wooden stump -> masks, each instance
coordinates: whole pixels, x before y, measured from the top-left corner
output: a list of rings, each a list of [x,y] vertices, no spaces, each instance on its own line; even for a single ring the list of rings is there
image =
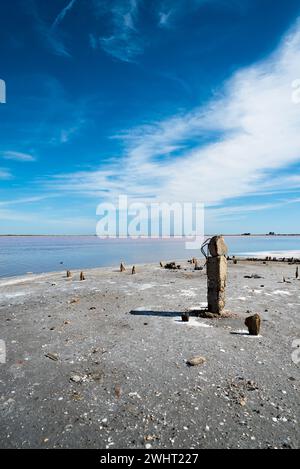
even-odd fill
[[[182,321],[185,322],[189,322],[190,314],[187,312],[186,312],[182,314]]]
[[[83,272],[81,272],[80,275],[80,281],[84,281],[85,280],[85,276]]]

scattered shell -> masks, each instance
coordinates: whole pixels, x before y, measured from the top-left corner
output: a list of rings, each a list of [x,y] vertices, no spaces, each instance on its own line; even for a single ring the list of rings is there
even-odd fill
[[[202,365],[206,363],[206,359],[205,358],[200,356],[195,356],[197,357],[193,357],[186,361],[189,366],[197,366]]]
[[[50,353],[46,353],[45,356],[46,357],[52,360],[53,361],[58,361],[58,355],[56,354]]]
[[[75,304],[80,302],[80,299],[79,298],[75,298],[71,300],[70,299],[69,304]]]
[[[75,383],[81,383],[83,380],[83,378],[79,375],[74,374],[70,376],[70,380]]]

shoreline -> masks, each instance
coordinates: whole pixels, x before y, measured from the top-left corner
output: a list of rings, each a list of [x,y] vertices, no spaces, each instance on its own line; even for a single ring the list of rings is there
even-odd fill
[[[154,262],[179,260],[190,257],[201,258],[200,248],[189,250],[183,239],[164,240],[158,239],[154,240],[146,239],[133,240],[128,238],[122,239],[102,240],[94,236],[88,237],[63,237],[49,236],[45,237],[0,237],[0,278],[24,275],[30,272],[37,274],[58,271],[65,269],[79,269],[96,268],[100,266],[107,267],[118,264],[122,261],[132,264],[137,263],[150,263]],[[264,236],[244,237],[238,236],[224,237],[228,245],[230,256],[246,259],[250,257],[261,259],[265,257],[290,258],[300,259],[300,237],[295,236],[289,237],[276,237],[268,238]]]
[[[0,234],[0,238],[3,237],[98,237],[97,234]],[[227,237],[240,237],[244,238],[259,237],[263,237],[272,239],[278,237],[300,237],[300,233],[284,233],[280,234],[280,233],[272,235],[266,233],[256,234],[254,233],[249,235],[245,234],[222,234],[222,236]],[[132,241],[147,240],[153,241],[157,240],[162,241],[168,241],[173,240],[184,241],[190,237],[166,237],[168,238],[157,237],[141,236],[137,238],[125,237],[109,237],[108,240],[128,240]],[[216,235],[212,234],[205,234],[203,238],[209,238]],[[102,237],[98,239],[103,239]]]
[[[290,256],[279,256],[273,251],[267,252],[261,253],[248,253],[244,256],[232,255],[227,258],[229,262],[236,261],[241,264],[252,264],[256,262],[261,263],[266,262],[270,263],[296,265],[296,266],[300,264],[300,252],[294,251],[286,251],[279,253],[282,255],[283,253],[290,254]],[[41,272],[28,272],[19,275],[5,276],[0,276],[0,287],[5,284],[16,281],[18,283],[24,281],[28,281],[46,277],[49,276],[60,275],[70,269],[64,266],[61,270],[57,270]],[[119,264],[113,264],[115,265],[91,267],[85,268],[83,267],[71,269],[74,272],[79,273],[83,271],[87,273],[95,271],[119,272]],[[137,267],[159,267],[159,262],[142,262],[140,263],[130,263],[126,264],[127,268],[131,268],[134,264]],[[164,262],[167,263],[173,261],[176,263],[186,263],[187,260],[173,258]],[[197,258],[199,262],[205,264],[205,259],[202,257]],[[291,253],[296,253],[299,257],[291,256]],[[251,254],[255,254],[254,258]]]

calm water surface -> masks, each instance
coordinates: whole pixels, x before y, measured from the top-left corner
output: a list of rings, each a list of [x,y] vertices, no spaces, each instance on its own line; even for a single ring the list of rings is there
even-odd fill
[[[64,270],[69,269],[84,269],[98,267],[119,265],[121,259],[128,264],[134,264],[190,258],[194,256],[200,257],[199,251],[186,250],[184,240],[101,240],[94,236],[34,237],[11,237],[0,237],[0,277],[22,275],[29,272],[38,273]],[[229,247],[230,255],[273,254],[300,257],[300,236],[280,237],[226,237],[226,241]]]

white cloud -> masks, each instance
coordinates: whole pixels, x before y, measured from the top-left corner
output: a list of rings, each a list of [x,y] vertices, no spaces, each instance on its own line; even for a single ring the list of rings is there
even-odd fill
[[[45,38],[48,44],[54,53],[55,54],[59,56],[70,58],[71,56],[63,42],[60,38],[56,37],[52,34],[49,31],[46,27],[44,28],[41,27],[40,30],[41,33]]]
[[[138,25],[140,18],[140,7],[147,8],[151,19],[151,7],[146,0],[93,0],[96,13],[100,16],[109,13],[112,24],[112,32],[110,36],[99,38],[99,44],[105,52],[117,59],[126,62],[132,62],[136,61],[137,57],[143,53],[146,45],[150,44],[153,39],[149,34],[144,32],[142,26],[139,31]],[[205,3],[217,0],[190,0],[188,9],[185,0],[158,0],[153,5],[154,11],[158,19],[158,23],[152,26],[157,27],[166,28],[170,26],[170,19],[174,16],[181,18],[189,14],[191,14]],[[90,44],[93,49],[98,42],[93,35],[90,38]]]
[[[77,1],[78,0],[71,0],[60,12],[55,19],[52,25],[51,29],[53,30],[59,26],[60,24],[64,19],[66,15],[73,7]]]
[[[173,13],[173,9],[171,9],[167,12],[163,11],[160,11],[158,14],[159,19],[159,23],[158,23],[160,27],[167,27],[169,26],[169,22],[171,17]]]
[[[294,198],[290,199],[282,200],[266,203],[261,203],[245,205],[240,205],[220,207],[216,207],[208,208],[206,212],[206,216],[210,218],[217,219],[223,218],[230,219],[236,215],[244,215],[251,212],[255,212],[274,209],[278,208],[282,208],[291,204],[300,204],[300,198]]]
[[[7,160],[12,160],[22,162],[31,162],[35,161],[35,158],[30,154],[12,151],[6,151],[1,153],[2,158],[6,159]]]
[[[14,205],[26,204],[38,202],[46,199],[50,197],[53,197],[53,195],[46,195],[42,196],[36,196],[19,198],[11,200],[0,201],[0,207],[4,207]]]
[[[160,0],[155,3],[157,8],[158,26],[162,28],[168,28],[173,27],[184,19],[193,15],[203,7],[210,5],[215,5],[220,9],[233,9],[242,12],[248,9],[249,4],[249,0],[243,0],[242,2],[239,0],[189,0],[189,3],[185,0]]]
[[[3,221],[3,220],[10,221],[28,223],[34,221],[35,219],[34,215],[28,215],[20,212],[12,211],[5,209],[0,209],[0,220]],[[10,230],[3,227],[1,227],[1,232],[7,234]]]
[[[64,190],[103,195],[111,198],[124,193],[136,198],[148,199],[152,196],[159,200],[182,201],[199,200],[209,205],[223,203],[227,200],[263,191],[288,190],[287,179],[295,176],[286,172],[285,179],[272,175],[279,170],[300,162],[300,105],[296,105],[292,98],[293,89],[292,84],[300,75],[300,22],[297,22],[296,27],[285,39],[277,51],[264,61],[239,71],[225,84],[221,94],[204,106],[182,114],[132,130],[118,137],[122,139],[126,149],[123,155],[108,168],[65,175],[58,175],[53,183],[55,187]],[[209,144],[201,143],[208,135],[215,136]],[[189,145],[191,140],[200,142],[190,149]],[[299,184],[298,175],[293,182]]]
[[[62,129],[60,133],[60,143],[68,143],[82,128],[85,124],[86,123],[85,119],[81,118],[78,118],[74,125],[71,125],[70,127]]]
[[[93,13],[99,17],[107,15],[111,20],[111,35],[99,37],[99,34],[89,34],[89,44],[93,49],[97,49],[98,45],[108,54],[119,60],[126,62],[134,62],[138,56],[142,54],[146,45],[152,41],[150,37],[144,37],[143,30],[139,31],[137,25],[139,18],[139,7],[147,8],[149,3],[145,0],[91,0]],[[186,0],[157,0],[153,8],[158,18],[157,26],[164,28],[170,27],[174,17],[180,21],[187,16],[191,15],[205,4],[215,3],[221,8],[232,8],[243,11],[248,6],[249,0],[244,0],[241,2],[238,0],[190,0],[187,9]],[[35,20],[35,26],[52,51],[57,55],[70,58],[71,54],[65,44],[65,36],[63,30],[60,35],[59,29],[67,14],[69,13],[81,3],[76,0],[67,0],[66,6],[58,13],[52,23],[50,24],[43,20],[39,14],[38,9],[34,1],[28,2],[30,6],[28,7]],[[90,14],[87,8],[86,15]],[[108,20],[103,23],[108,25]],[[151,17],[151,5],[149,11]]]
[[[141,0],[119,0],[112,2],[104,2],[106,9],[101,1],[102,8],[101,13],[109,11],[112,23],[112,34],[106,37],[102,37],[98,40],[100,45],[105,52],[118,59],[125,62],[130,62],[135,60],[135,57],[143,52],[143,40],[136,27],[136,23],[138,16],[138,10]],[[96,7],[99,7],[99,0],[95,0]]]
[[[53,29],[41,18],[36,5],[35,2],[27,2],[25,4],[33,18],[35,23],[35,27],[38,32],[44,40],[46,44],[51,50],[55,55],[66,57],[71,57],[65,45],[63,40],[58,36],[57,32]]]
[[[8,180],[12,178],[12,174],[6,169],[0,168],[0,180]]]

